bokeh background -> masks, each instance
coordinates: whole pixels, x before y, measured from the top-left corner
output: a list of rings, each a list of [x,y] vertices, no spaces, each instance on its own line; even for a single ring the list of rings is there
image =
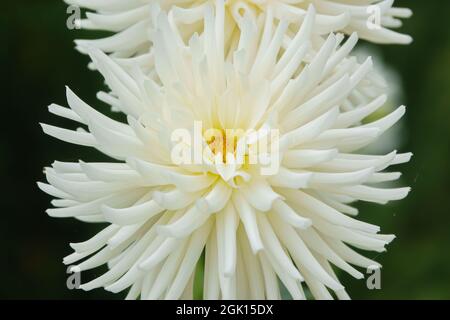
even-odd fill
[[[97,154],[47,137],[41,132],[38,121],[64,126],[64,121],[50,115],[46,106],[53,102],[65,105],[64,86],[69,85],[86,101],[99,106],[94,93],[104,85],[98,73],[87,70],[88,59],[73,50],[73,38],[94,37],[94,33],[67,30],[66,25],[66,7],[61,0],[22,0],[18,1],[4,1],[0,15],[0,54],[3,73],[0,148],[1,191],[0,214],[0,298],[51,299],[118,299],[122,296],[114,296],[100,289],[91,292],[71,291],[66,288],[66,268],[62,263],[62,258],[71,252],[68,243],[82,241],[95,234],[100,226],[83,224],[74,220],[59,220],[50,218],[44,213],[51,199],[37,189],[36,181],[43,179],[42,168],[54,160],[73,161],[80,159],[98,160]],[[397,1],[398,6],[408,6],[414,10],[414,17],[406,21],[402,31],[412,35],[416,41],[410,46],[376,46],[365,44],[365,50],[377,49],[375,64],[382,64],[398,73],[403,87],[402,103],[408,106],[406,117],[402,124],[400,151],[412,151],[415,155],[411,163],[402,167],[403,175],[402,184],[412,186],[413,191],[406,200],[386,206],[360,204],[361,219],[381,225],[384,233],[395,233],[397,237],[387,252],[378,256],[368,254],[383,264],[382,275],[382,290],[368,291],[364,281],[353,280],[342,273],[341,279],[354,299],[450,299],[450,27],[450,0]],[[90,278],[104,271],[100,269],[85,276]]]

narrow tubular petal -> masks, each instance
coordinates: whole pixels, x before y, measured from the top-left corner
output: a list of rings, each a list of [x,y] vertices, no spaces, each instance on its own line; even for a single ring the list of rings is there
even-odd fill
[[[343,288],[341,284],[331,277],[320,265],[311,253],[298,234],[288,225],[283,223],[269,215],[270,221],[271,221],[276,233],[287,248],[298,266],[303,270],[303,276],[305,272],[311,273],[316,280],[332,289],[339,290]]]
[[[298,172],[281,167],[276,175],[272,176],[268,179],[272,186],[278,187],[289,188],[295,189],[304,188],[308,186],[312,177],[313,177],[312,173],[308,172]]]
[[[255,254],[264,248],[262,242],[256,219],[256,213],[242,195],[235,192],[232,197],[233,203],[236,209],[245,228],[253,253]]]
[[[273,211],[277,213],[283,220],[291,225],[296,228],[305,229],[311,226],[312,223],[311,220],[300,216],[282,200],[277,200],[279,201],[276,201],[273,207]]]
[[[378,232],[380,228],[376,226],[353,219],[343,214],[310,195],[301,191],[284,189],[280,192],[285,196],[287,201],[299,208],[301,213],[306,214],[310,213],[310,218],[314,214],[334,224],[362,230],[368,232],[374,233]]]
[[[337,149],[323,150],[294,150],[296,149],[287,151],[284,155],[282,163],[288,168],[293,168],[298,169],[311,167],[319,164],[325,162],[332,160],[338,153]]]
[[[224,236],[224,265],[223,267],[225,277],[231,277],[235,274],[236,270],[237,250],[237,243],[236,234],[239,223],[239,219],[233,206],[230,202],[221,214],[218,215],[216,219],[217,229],[221,228]]]
[[[266,216],[261,214],[258,216],[258,220],[262,233],[263,242],[267,253],[274,258],[283,269],[283,273],[287,274],[288,276],[298,280],[303,281],[303,279],[300,273],[292,262],[291,258],[287,255],[278,238],[272,228]]]
[[[212,221],[210,218],[207,223],[206,223],[193,234],[187,248],[186,254],[181,264],[178,272],[170,288],[169,288],[165,298],[170,300],[177,299],[180,297],[188,281],[190,276],[193,272],[197,262],[203,250],[210,231],[212,226]]]
[[[249,283],[250,294],[249,298],[253,300],[261,300],[265,299],[264,280],[262,272],[260,263],[257,255],[253,253],[250,247],[249,242],[242,227],[238,229],[239,244],[243,254],[243,258],[246,271]]]
[[[147,202],[126,208],[121,209],[117,209],[109,207],[105,205],[101,208],[106,220],[112,223],[119,225],[131,225],[148,219],[164,211],[165,209],[161,207],[153,200],[146,201]]]
[[[251,183],[248,184],[248,186],[242,187],[240,190],[243,194],[246,200],[250,203],[252,207],[260,211],[267,212],[272,208],[273,204],[276,200],[280,198],[278,194],[274,192],[270,186],[265,180],[261,179],[253,179]]]
[[[204,279],[203,296],[205,300],[218,300],[219,298],[220,290],[218,270],[218,253],[217,244],[216,231],[213,226],[209,239],[206,244],[205,251],[205,272]]]

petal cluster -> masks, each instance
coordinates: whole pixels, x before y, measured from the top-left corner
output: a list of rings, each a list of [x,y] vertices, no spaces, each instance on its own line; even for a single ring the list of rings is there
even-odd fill
[[[360,64],[350,53],[357,41],[356,33],[347,38],[331,33],[326,39],[315,32],[317,24],[322,18],[310,5],[299,28],[288,19],[278,19],[275,6],[263,11],[256,20],[250,15],[242,15],[231,30],[226,22],[229,8],[219,1],[214,5],[208,2],[203,5],[200,13],[190,8],[185,13],[185,19],[194,19],[202,25],[202,32],[186,38],[183,28],[173,21],[174,13],[156,9],[153,13],[152,52],[154,67],[149,73],[137,67],[125,67],[94,46],[84,43],[83,50],[91,55],[94,66],[103,74],[110,91],[100,93],[99,98],[127,116],[124,122],[113,120],[87,104],[67,88],[68,107],[52,105],[48,109],[54,114],[74,121],[80,127],[73,130],[42,124],[47,134],[69,143],[94,148],[111,158],[111,162],[56,162],[45,170],[47,183],[38,183],[41,189],[56,198],[48,215],[61,218],[73,217],[85,222],[108,223],[107,227],[87,241],[70,245],[75,251],[63,261],[83,271],[107,264],[109,271],[82,286],[86,290],[102,287],[113,292],[128,290],[128,298],[155,299],[191,298],[195,270],[203,252],[205,256],[204,299],[279,299],[282,284],[294,299],[305,299],[309,294],[318,299],[349,298],[334,272],[333,266],[359,279],[364,275],[354,267],[379,266],[355,250],[382,252],[395,236],[379,234],[380,227],[355,219],[359,211],[351,204],[359,200],[383,204],[406,197],[410,188],[389,188],[384,185],[401,177],[398,172],[392,172],[387,168],[410,161],[411,155],[394,152],[384,155],[365,155],[358,151],[376,140],[402,117],[405,111],[403,106],[381,119],[368,123],[363,120],[383,106],[386,99],[384,82],[372,69],[371,58]],[[171,133],[181,128],[191,133],[197,120],[207,128],[251,130],[258,133],[268,129],[280,132],[279,147],[271,151],[280,161],[279,169],[270,174],[262,174],[262,164],[247,162],[237,164],[215,151],[205,137],[202,141],[212,160],[198,163],[175,163],[172,154],[174,143]],[[142,1],[110,1],[107,13],[94,17],[107,23],[110,12],[128,12],[121,16],[129,23],[140,11]],[[102,1],[89,1],[90,8],[103,11]],[[130,30],[128,23],[116,24],[114,29]],[[264,1],[252,1],[251,5],[264,5]],[[229,157],[237,157],[238,150],[234,150]],[[367,5],[374,1],[358,1]]]

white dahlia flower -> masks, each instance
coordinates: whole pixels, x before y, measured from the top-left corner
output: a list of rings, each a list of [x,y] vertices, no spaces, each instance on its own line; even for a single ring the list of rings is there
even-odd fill
[[[409,18],[412,13],[410,9],[393,7],[394,0],[158,0],[64,0],[68,4],[85,8],[92,11],[86,13],[86,18],[80,21],[82,28],[108,31],[116,33],[106,38],[95,40],[77,40],[78,48],[83,52],[84,45],[94,46],[105,52],[113,53],[116,58],[128,58],[144,55],[140,61],[144,64],[149,64],[152,44],[154,40],[151,31],[155,23],[154,19],[158,14],[158,3],[164,11],[169,12],[169,20],[171,24],[181,26],[180,33],[183,37],[188,38],[195,32],[201,33],[203,26],[201,22],[206,7],[215,1],[223,1],[226,11],[224,19],[229,27],[225,38],[232,38],[234,34],[234,28],[244,16],[257,20],[259,16],[270,8],[275,18],[288,20],[292,23],[291,28],[295,31],[304,19],[309,5],[313,4],[317,11],[316,26],[314,32],[318,34],[327,35],[332,32],[343,32],[349,34],[358,31],[359,37],[377,43],[390,43],[407,44],[412,41],[411,37],[391,30],[402,25],[400,18]]]
[[[247,17],[239,21],[240,31],[225,50],[225,8],[219,3],[216,8],[209,5],[204,8],[204,32],[184,42],[177,27],[163,11],[157,15],[157,27],[153,36],[155,72],[147,76],[138,68],[122,68],[97,48],[86,49],[113,93],[101,97],[128,116],[126,122],[115,121],[93,109],[68,89],[67,98],[70,108],[54,105],[49,106],[50,112],[78,123],[83,127],[75,131],[43,124],[43,130],[51,136],[70,143],[95,148],[113,159],[108,163],[56,162],[44,171],[49,184],[39,183],[40,189],[57,198],[47,213],[53,217],[73,217],[86,222],[109,223],[107,227],[85,242],[70,244],[75,251],[63,260],[83,272],[107,263],[109,271],[80,287],[86,290],[102,287],[114,293],[129,289],[128,298],[155,299],[192,298],[192,286],[196,265],[204,251],[204,299],[279,299],[281,282],[294,299],[305,299],[305,288],[317,299],[349,298],[334,272],[332,265],[360,280],[364,275],[353,266],[365,268],[379,264],[364,257],[353,248],[382,253],[395,236],[378,234],[380,227],[354,219],[359,211],[350,204],[359,200],[383,204],[404,198],[410,188],[379,188],[376,184],[399,179],[399,172],[384,172],[388,167],[409,161],[411,154],[363,155],[356,151],[374,141],[401,118],[405,111],[403,106],[378,121],[362,125],[361,121],[381,107],[385,100],[371,71],[371,59],[360,65],[347,56],[357,40],[355,34],[344,44],[339,43],[342,38],[331,34],[318,51],[309,50],[315,16],[313,6],[309,9],[299,32],[291,33],[288,21],[276,19],[269,9],[265,16],[263,28],[259,28]],[[241,133],[230,137],[229,130]]]

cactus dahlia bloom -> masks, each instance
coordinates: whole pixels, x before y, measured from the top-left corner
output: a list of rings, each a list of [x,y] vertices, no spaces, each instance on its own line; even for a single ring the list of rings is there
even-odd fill
[[[265,14],[263,28],[258,28],[250,18],[244,17],[239,23],[240,33],[229,47],[225,49],[224,6],[220,5],[204,7],[204,32],[184,42],[177,27],[163,11],[158,14],[154,38],[155,72],[147,76],[137,68],[122,68],[109,57],[94,47],[86,49],[112,91],[106,100],[127,115],[126,123],[115,121],[93,109],[68,89],[67,98],[70,108],[51,104],[50,112],[78,123],[82,128],[73,131],[43,124],[43,130],[49,135],[70,143],[94,148],[112,158],[111,162],[93,163],[80,161],[76,163],[56,162],[44,171],[49,184],[39,183],[40,189],[57,198],[47,213],[53,217],[73,217],[86,222],[109,223],[107,227],[85,242],[70,244],[75,252],[64,259],[64,263],[74,265],[82,272],[106,264],[110,270],[81,287],[86,290],[102,287],[114,293],[129,289],[127,298],[156,299],[191,298],[195,267],[204,251],[204,299],[279,299],[281,282],[294,299],[305,299],[305,288],[317,299],[349,297],[333,271],[332,264],[358,279],[364,276],[355,267],[378,265],[353,249],[382,252],[395,236],[379,234],[379,227],[356,219],[357,210],[350,203],[360,200],[383,204],[404,198],[410,188],[382,188],[377,184],[398,179],[400,173],[384,171],[390,166],[409,161],[410,155],[394,152],[381,156],[358,154],[358,150],[374,141],[401,118],[406,108],[401,107],[380,120],[364,125],[360,122],[383,105],[385,95],[373,96],[379,89],[371,73],[371,59],[360,65],[346,57],[355,43],[355,35],[341,45],[341,39],[332,34],[314,51],[310,45],[315,17],[314,7],[310,8],[299,31],[295,33],[289,32],[289,22]],[[178,161],[175,150],[192,151],[198,161]],[[230,130],[243,130],[237,137],[217,134]],[[197,142],[184,138],[190,134],[200,134]],[[269,148],[252,148],[264,140]]]
[[[402,26],[401,18],[409,18],[412,13],[410,9],[393,7],[394,0],[220,0],[216,0],[224,3],[226,10],[225,16],[226,24],[230,27],[225,37],[232,37],[234,28],[244,16],[257,20],[259,16],[270,8],[275,18],[288,20],[292,23],[291,27],[294,31],[304,19],[308,6],[313,3],[317,11],[316,26],[314,33],[326,35],[332,32],[343,32],[349,34],[357,31],[361,38],[378,43],[390,43],[407,44],[411,42],[411,37],[388,29]],[[84,45],[88,44],[109,53],[113,53],[116,58],[128,58],[144,55],[140,62],[145,65],[150,64],[151,47],[154,40],[150,31],[154,27],[155,19],[159,7],[156,3],[160,4],[163,10],[169,13],[170,24],[183,26],[180,30],[180,34],[186,39],[196,32],[201,32],[203,27],[201,21],[205,8],[215,0],[162,0],[158,1],[148,0],[64,0],[68,4],[86,8],[95,12],[86,12],[86,19],[81,20],[81,26],[86,29],[104,30],[116,33],[112,36],[96,40],[80,40],[76,41],[79,50],[85,53]]]

